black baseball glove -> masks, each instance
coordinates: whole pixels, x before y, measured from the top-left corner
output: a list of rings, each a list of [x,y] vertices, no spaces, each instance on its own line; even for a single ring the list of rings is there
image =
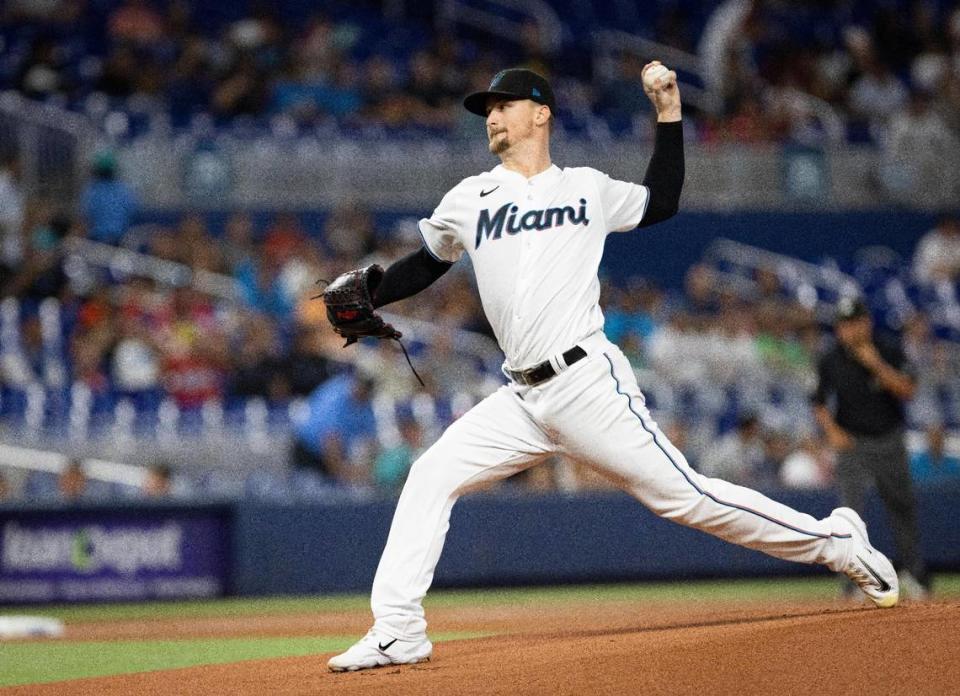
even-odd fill
[[[321,296],[326,307],[327,316],[336,333],[347,339],[345,347],[364,337],[398,339],[403,335],[391,325],[387,323],[376,313],[373,301],[374,294],[382,279],[384,271],[379,265],[374,264],[363,268],[350,271],[339,276],[325,288]]]

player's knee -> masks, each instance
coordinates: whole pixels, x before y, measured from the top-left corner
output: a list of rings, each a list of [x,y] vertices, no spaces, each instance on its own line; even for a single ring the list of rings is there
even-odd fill
[[[427,450],[416,459],[411,466],[408,476],[408,480],[416,478],[429,478],[435,475],[440,466],[440,459],[431,453],[431,450]]]

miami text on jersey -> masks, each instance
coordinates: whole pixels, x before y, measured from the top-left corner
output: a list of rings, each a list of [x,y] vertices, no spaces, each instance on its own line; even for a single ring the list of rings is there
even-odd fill
[[[543,230],[562,225],[567,219],[572,224],[589,225],[586,199],[581,198],[579,209],[569,206],[527,211],[518,220],[517,215],[520,208],[511,202],[504,204],[491,216],[489,209],[481,210],[478,216],[475,248],[478,248],[483,238],[500,239],[505,227],[508,234],[514,235],[523,230]]]

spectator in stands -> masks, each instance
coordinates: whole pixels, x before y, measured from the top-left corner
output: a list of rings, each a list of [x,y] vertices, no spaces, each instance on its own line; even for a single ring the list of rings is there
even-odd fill
[[[794,489],[826,489],[833,483],[833,462],[827,450],[822,447],[815,437],[806,437],[800,439],[794,450],[787,455],[780,466],[779,475],[780,482],[784,487]]]
[[[400,92],[400,81],[397,68],[388,57],[380,53],[374,53],[361,66],[361,96],[363,103],[360,116],[362,121],[371,122],[377,119],[389,109],[389,105]]]
[[[240,262],[234,271],[234,276],[238,284],[242,301],[247,309],[270,316],[279,321],[290,317],[296,304],[296,298],[289,295],[283,281],[281,260],[277,256],[261,253]]]
[[[195,271],[221,272],[223,268],[223,261],[219,244],[213,239],[208,230],[204,218],[200,214],[192,213],[184,216],[181,220],[176,232],[177,245],[180,252],[179,260]]]
[[[717,142],[734,143],[738,145],[764,143],[774,140],[773,126],[764,106],[756,95],[747,94],[739,101],[730,117],[725,121],[705,113],[699,128],[700,140],[705,144]]]
[[[112,312],[110,289],[106,287],[98,287],[81,303],[77,312],[76,325],[70,339],[70,352],[74,381],[84,385],[97,395],[107,395],[112,386],[107,365],[107,355],[115,340],[114,319]]]
[[[160,347],[146,321],[140,319],[131,313],[118,315],[114,325],[116,329],[113,345],[109,352],[110,362],[110,373],[112,384],[118,393],[134,398],[136,404],[145,406],[158,404],[160,399]]]
[[[14,23],[25,22],[46,25],[69,24],[75,21],[78,15],[83,9],[83,4],[72,0],[8,0],[0,11],[0,21],[6,20]]]
[[[397,400],[409,399],[419,387],[399,349],[393,341],[377,341],[358,347],[354,362],[361,371],[372,376],[376,393]],[[428,387],[442,384],[444,390],[453,391],[458,383],[447,384],[441,381],[452,370],[462,369],[462,365],[455,355],[447,355],[452,364],[447,365],[447,370],[436,376],[429,372],[424,379]],[[428,370],[432,370],[436,363],[427,355],[422,359],[418,357],[418,364]],[[439,387],[432,393],[437,394]]]
[[[235,273],[239,265],[243,262],[247,262],[257,254],[254,243],[255,229],[252,219],[246,211],[233,212],[225,224],[222,246],[225,269],[225,273]]]
[[[758,331],[755,339],[757,352],[760,356],[765,366],[772,374],[780,377],[789,376],[797,376],[810,368],[811,358],[807,353],[791,331],[790,313],[786,304],[780,301],[770,300],[760,304],[756,313]]]
[[[67,463],[58,476],[57,488],[59,496],[64,502],[76,502],[86,497],[89,488],[87,475],[83,465],[79,460],[71,459]]]
[[[142,491],[145,497],[154,499],[167,498],[171,496],[173,492],[173,471],[169,464],[165,462],[158,462],[151,465],[148,469],[145,476]]]
[[[942,429],[945,420],[940,400],[943,393],[949,390],[960,371],[956,347],[936,338],[929,321],[923,313],[917,312],[905,321],[903,333],[903,349],[909,363],[915,369],[916,392],[913,399],[907,405],[908,421],[915,427],[929,431]]]
[[[209,102],[211,93],[214,87],[213,71],[211,65],[214,51],[205,38],[197,33],[190,33],[179,45],[179,54],[172,69],[170,79],[166,86],[166,100],[173,127],[181,127],[188,124],[192,116],[203,111]]]
[[[932,106],[931,95],[919,90],[914,90],[906,107],[893,114],[883,139],[883,182],[892,193],[912,203],[925,200],[927,196],[934,195],[934,203],[938,202],[943,191],[960,192],[956,171],[960,165],[960,141],[941,116]]]
[[[295,466],[317,471],[332,481],[350,484],[362,484],[369,480],[370,462],[367,458],[375,438],[377,425],[371,402],[373,383],[368,377],[345,373],[330,379],[315,390],[307,400],[308,411],[294,426],[294,437],[291,457]]]
[[[25,198],[21,185],[21,167],[19,157],[12,153],[3,155],[0,159],[0,283],[17,267],[23,255],[23,226],[25,214]]]
[[[419,372],[427,385],[427,391],[437,398],[441,393],[452,394],[472,394],[479,396],[476,392],[481,382],[478,367],[473,357],[455,350],[456,337],[452,332],[441,331],[434,336],[425,350],[416,358]],[[402,358],[398,359],[393,351],[393,360],[396,370],[393,375],[395,382],[401,387],[397,391],[408,396],[419,387],[413,380],[409,369]]]
[[[109,36],[117,42],[146,47],[157,44],[165,38],[165,22],[163,16],[159,13],[145,0],[128,0],[112,12],[107,20]]]
[[[742,96],[753,93],[757,78],[757,71],[753,58],[753,42],[760,29],[760,12],[762,3],[758,0],[726,0],[715,9],[708,19],[701,36],[697,51],[705,69],[704,80],[708,95],[717,107],[726,113],[733,111]]]
[[[605,117],[613,133],[629,132],[634,130],[635,119],[639,115],[647,116],[650,110],[650,103],[643,89],[641,74],[644,63],[636,53],[626,52],[619,59],[615,74],[599,88],[597,107]]]
[[[66,94],[70,88],[67,78],[64,51],[55,39],[50,36],[39,35],[32,42],[29,54],[21,66],[16,82],[17,89],[28,97],[40,100],[53,96]]]
[[[13,345],[6,346],[0,357],[0,381],[21,390],[35,384],[42,384],[44,380],[45,357],[42,326],[39,317],[35,312],[23,318],[20,325],[19,340]]]
[[[358,201],[344,201],[333,210],[325,222],[322,237],[335,257],[356,260],[366,256],[375,250],[375,232],[372,214]]]
[[[944,69],[942,80],[938,85],[935,101],[937,109],[955,132],[960,132],[960,70],[958,66],[960,62],[960,6],[952,12],[945,24],[947,36],[946,47],[947,64]]]
[[[7,502],[14,498],[14,492],[11,484],[3,472],[0,472],[0,503]]]
[[[127,98],[135,93],[140,76],[140,65],[136,54],[130,46],[119,46],[109,54],[103,64],[98,77],[94,85],[96,91],[112,98]]]
[[[931,284],[945,281],[953,282],[960,278],[960,215],[954,214],[942,215],[935,227],[922,236],[918,243],[914,256],[913,267],[914,276],[922,283]]]
[[[236,356],[232,366],[229,392],[234,396],[244,398],[259,397],[275,403],[279,403],[289,398],[291,393],[290,385],[286,378],[284,367],[285,360],[281,355],[279,339],[274,324],[264,316],[253,315],[247,319],[239,336],[236,348],[232,353]]]
[[[852,115],[870,124],[874,140],[879,139],[889,119],[906,105],[909,95],[907,88],[888,66],[875,57],[865,65],[865,71],[852,86],[849,94],[848,107]]]
[[[269,104],[268,79],[264,71],[256,63],[253,57],[248,53],[243,53],[225,78],[214,89],[211,97],[210,110],[221,119],[228,120],[238,116],[255,116],[265,113]]]
[[[81,207],[86,221],[89,236],[92,240],[116,245],[120,243],[138,213],[139,204],[136,194],[130,186],[117,178],[117,163],[114,155],[109,152],[102,152],[95,157],[92,173],[93,179],[83,191]]]
[[[947,433],[941,424],[927,429],[926,434],[926,446],[911,456],[910,465],[911,475],[914,481],[925,483],[944,483],[950,481],[960,481],[960,460],[957,456],[948,454],[946,447]]]
[[[25,252],[22,260],[6,282],[0,281],[0,296],[15,296],[38,301],[50,297],[63,299],[69,286],[69,280],[64,267],[65,259],[63,241],[75,228],[71,220],[65,216],[58,214],[50,217],[47,209],[41,211],[35,226],[28,230],[28,236],[25,242]]]
[[[929,579],[920,550],[916,507],[904,438],[905,417],[903,404],[915,395],[915,381],[901,346],[891,338],[874,334],[872,318],[865,304],[859,299],[843,298],[837,306],[835,321],[836,345],[821,358],[818,369],[818,386],[812,397],[816,419],[826,436],[829,446],[837,452],[837,479],[844,504],[864,514],[866,491],[875,484],[886,508],[895,537],[901,573],[907,578],[903,588],[919,583],[928,587]]]
[[[441,66],[436,56],[427,51],[419,51],[412,56],[409,63],[410,81],[406,90],[414,99],[412,106],[414,123],[429,128],[443,129],[452,125],[455,115],[452,107],[456,95],[460,93],[460,87],[454,95],[444,84],[442,80]]]
[[[698,263],[690,266],[684,277],[685,303],[686,309],[692,316],[714,316],[720,309],[717,280],[712,269],[704,263]]]
[[[294,396],[307,396],[330,376],[331,372],[329,362],[324,355],[323,334],[317,326],[298,324],[294,326],[291,350],[282,360],[283,370],[290,394]]]
[[[755,487],[764,470],[765,454],[760,420],[754,414],[746,413],[739,417],[735,428],[718,440],[704,452],[700,465],[700,472],[706,476],[718,478],[737,484]]]
[[[222,399],[230,353],[230,348],[222,326],[215,314],[213,305],[210,299],[191,287],[180,287],[173,291],[172,315],[156,330],[157,341],[162,351],[162,381],[166,390],[183,410],[198,408],[208,401]]]
[[[383,491],[391,493],[399,493],[410,467],[424,449],[422,428],[415,418],[407,416],[400,419],[398,425],[400,440],[395,446],[386,448],[379,453],[374,461],[373,468],[373,482],[376,487]]]

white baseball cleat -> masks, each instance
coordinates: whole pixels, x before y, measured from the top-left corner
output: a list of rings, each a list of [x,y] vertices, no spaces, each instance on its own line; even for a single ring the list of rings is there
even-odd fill
[[[403,640],[390,637],[371,629],[364,637],[345,652],[332,658],[328,662],[329,669],[335,672],[354,671],[379,667],[394,664],[411,664],[429,661],[432,655],[432,644],[426,636],[417,640]]]
[[[832,514],[848,522],[852,528],[854,548],[847,566],[842,570],[878,607],[887,608],[895,606],[899,599],[899,582],[897,574],[892,564],[886,556],[871,546],[867,534],[866,526],[859,514],[851,508],[842,507],[834,510]]]

